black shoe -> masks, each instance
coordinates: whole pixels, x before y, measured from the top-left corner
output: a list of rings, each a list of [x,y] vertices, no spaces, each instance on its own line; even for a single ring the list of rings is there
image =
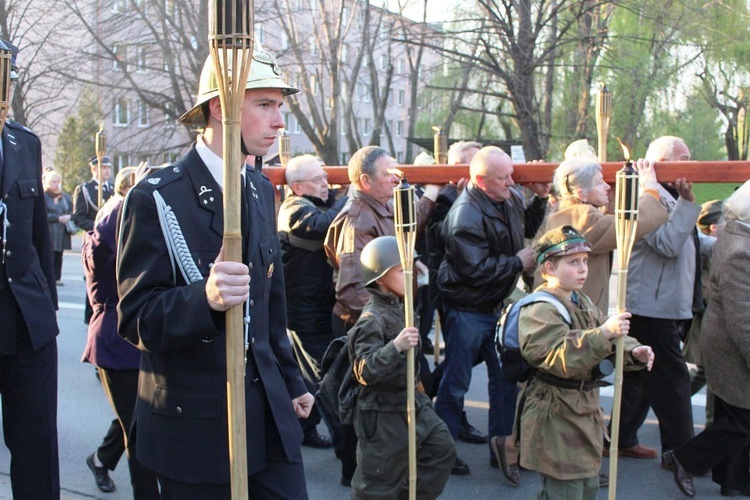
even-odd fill
[[[85,460],[87,465],[93,474],[97,487],[104,492],[113,492],[116,488],[115,484],[109,476],[108,471],[105,467],[97,467],[94,463],[94,452]]]
[[[302,445],[307,446],[314,448],[331,448],[332,444],[331,440],[328,438],[315,432],[310,434],[305,435],[303,440]]]
[[[470,469],[467,463],[457,457],[454,465],[450,474],[459,476],[466,475],[470,475]]]
[[[604,473],[600,473],[598,474],[599,482],[599,488],[608,487],[610,482],[608,474]]]
[[[483,444],[488,442],[488,437],[483,434],[469,423],[464,412],[459,429],[458,439],[465,442],[475,444]]]
[[[683,467],[675,456],[671,449],[663,454],[663,461],[672,465],[673,475],[674,480],[679,489],[688,497],[694,497],[696,493],[694,488],[692,475],[687,471]]]
[[[345,487],[351,487],[351,478],[347,478],[343,476],[342,476],[340,480],[340,484]]]
[[[741,489],[737,489],[723,486],[721,486],[720,491],[721,496],[728,497],[750,496],[750,489],[745,490]]]

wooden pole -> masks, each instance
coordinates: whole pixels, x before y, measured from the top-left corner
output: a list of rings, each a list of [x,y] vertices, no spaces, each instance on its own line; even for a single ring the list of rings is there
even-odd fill
[[[602,82],[597,96],[596,105],[596,118],[598,137],[598,158],[600,162],[606,162],[607,158],[607,143],[610,119],[611,117],[611,104],[612,100],[611,93],[607,90],[606,85]]]
[[[106,155],[107,143],[106,134],[104,130],[104,125],[103,122],[95,136],[95,149],[98,165],[97,171],[98,189],[98,196],[97,205],[100,209],[104,204],[103,196],[103,181],[102,177],[103,163],[104,156]]]
[[[623,169],[617,173],[615,214],[618,263],[617,314],[626,313],[627,277],[630,257],[636,234],[638,209],[638,172],[632,167],[632,163],[628,161]],[[624,337],[620,336],[616,339],[614,393],[610,437],[609,500],[614,500],[616,496],[618,463],[618,447],[620,416],[622,397]]]
[[[2,133],[10,106],[11,93],[12,50],[0,41],[0,133]]]
[[[414,202],[415,190],[402,176],[400,184],[394,191],[394,223],[405,283],[405,295],[404,299],[405,317],[405,327],[411,327],[415,326],[414,315],[414,291],[413,282],[414,253],[416,238],[416,215]],[[408,464],[409,500],[416,500],[417,468],[416,443],[415,380],[415,360],[414,349],[410,348],[406,353],[407,359],[406,377],[407,395],[408,453]]]
[[[241,114],[246,84],[251,65],[253,49],[254,7],[252,0],[210,0],[209,5],[209,46],[217,80],[222,111],[224,191],[223,195],[224,225],[223,244],[225,261],[242,262],[241,193],[241,169],[244,164],[244,156],[241,151]],[[242,305],[236,305],[226,311],[226,345],[228,426],[231,496],[235,500],[244,500],[248,499],[247,436],[245,406],[245,363],[246,347]]]
[[[678,178],[684,177],[695,183],[743,183],[750,178],[750,161],[695,161],[693,162],[656,162],[655,167],[659,181],[672,182]],[[457,182],[460,178],[469,178],[469,166],[465,164],[459,165],[438,164],[430,166],[399,165],[395,168],[401,171],[415,184],[444,184],[450,182]],[[514,164],[513,180],[519,184],[535,182],[550,182],[558,163]],[[324,168],[331,184],[349,184],[347,166],[329,166]],[[285,169],[280,167],[264,167],[263,172],[274,185],[285,185]],[[613,185],[617,170],[622,167],[622,162],[604,162],[602,164],[604,181]]]

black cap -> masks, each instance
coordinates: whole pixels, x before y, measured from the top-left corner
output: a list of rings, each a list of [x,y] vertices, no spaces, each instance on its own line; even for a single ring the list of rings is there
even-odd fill
[[[98,158],[97,156],[93,156],[89,161],[89,165],[93,167],[98,165]],[[102,162],[103,166],[112,166],[112,164],[108,156],[104,156]]]
[[[18,47],[14,45],[8,41],[4,39],[0,38],[0,50],[11,50],[11,79],[17,79],[18,77],[16,61],[17,59],[17,55],[19,51]]]

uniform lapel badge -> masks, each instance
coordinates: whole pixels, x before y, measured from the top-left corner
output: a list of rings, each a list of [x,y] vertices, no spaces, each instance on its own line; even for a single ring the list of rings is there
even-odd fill
[[[147,181],[148,183],[153,185],[157,185],[160,183],[161,179],[160,177],[155,177],[153,178],[148,178]]]
[[[274,269],[274,263],[272,262],[269,266],[267,274],[267,279],[270,279],[272,276]]]
[[[249,183],[252,190],[252,194],[257,205],[258,203],[259,205],[259,197],[257,193],[257,189],[251,179],[249,182]]]
[[[201,186],[198,194],[200,202],[203,206],[207,206],[215,201],[215,197],[211,193],[214,191],[204,185]]]

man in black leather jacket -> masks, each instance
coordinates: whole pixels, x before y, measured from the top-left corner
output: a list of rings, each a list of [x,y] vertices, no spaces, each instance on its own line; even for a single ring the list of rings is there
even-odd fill
[[[436,412],[446,423],[454,438],[458,436],[463,398],[469,387],[474,359],[480,356],[487,364],[489,400],[489,435],[508,435],[512,429],[517,390],[516,384],[503,378],[493,343],[494,329],[504,300],[510,295],[520,273],[533,267],[533,249],[524,246],[524,234],[529,238],[536,232],[544,216],[549,185],[535,184],[527,186],[538,195],[524,210],[522,198],[512,189],[513,164],[507,154],[497,147],[489,146],[479,150],[470,165],[470,183],[451,208],[443,224],[442,234],[445,245],[445,255],[438,273],[438,282],[442,292],[446,335],[450,340],[447,347],[445,371],[437,395]],[[469,473],[467,465],[463,473]]]

